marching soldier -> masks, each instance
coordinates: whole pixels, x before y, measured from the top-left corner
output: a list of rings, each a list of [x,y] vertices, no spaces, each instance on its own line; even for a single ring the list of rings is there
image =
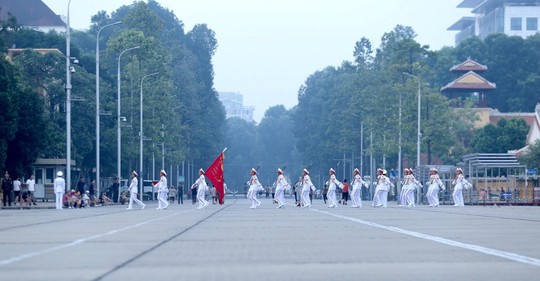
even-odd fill
[[[360,175],[360,173],[359,169],[355,168],[353,172],[354,174],[354,178],[352,183],[352,187],[351,198],[353,204],[352,207],[355,208],[360,208],[362,207],[361,194],[361,189],[365,184]]]
[[[337,204],[336,193],[336,191],[337,187],[343,185],[336,179],[335,174],[335,170],[331,167],[329,171],[330,177],[328,181],[328,190],[327,194],[328,202],[328,208],[335,208]]]
[[[205,178],[204,173],[205,173],[202,167],[199,171],[199,177],[196,181],[192,186],[192,190],[195,189],[197,190],[197,195],[196,197],[199,203],[199,205],[197,209],[202,209],[208,206],[209,202],[205,199],[206,192],[208,188]]]
[[[132,175],[132,179],[129,187],[130,197],[129,204],[127,208],[127,210],[132,210],[133,201],[134,202],[141,206],[141,210],[145,208],[145,204],[140,201],[137,197],[138,193],[138,181],[137,177],[138,175],[135,170],[134,172],[133,170],[131,177]]]
[[[251,176],[251,177],[248,183],[249,185],[249,189],[247,195],[248,199],[252,202],[252,206],[250,208],[254,209],[260,207],[261,203],[257,198],[257,193],[261,190],[263,189],[262,184],[258,181],[257,172],[253,167],[250,172]]]

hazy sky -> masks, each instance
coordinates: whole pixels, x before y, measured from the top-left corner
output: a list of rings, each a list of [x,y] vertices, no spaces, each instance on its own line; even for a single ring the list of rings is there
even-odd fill
[[[471,15],[469,9],[455,8],[462,0],[334,0],[330,1],[314,0],[277,0],[267,1],[245,0],[157,0],[161,5],[173,11],[184,24],[187,33],[195,24],[206,23],[216,34],[219,46],[213,60],[215,73],[215,87],[217,91],[227,91],[238,92],[244,96],[244,105],[256,106],[255,119],[259,122],[267,108],[274,105],[282,104],[290,108],[297,104],[297,91],[309,75],[327,66],[338,66],[345,60],[351,61],[355,43],[363,36],[369,38],[374,46],[378,47],[382,34],[390,31],[398,24],[412,26],[418,35],[417,41],[431,46],[431,50],[437,50],[444,46],[453,46],[455,33],[445,30],[461,17]],[[102,9],[110,13],[123,5],[131,4],[133,0],[72,0],[70,8],[71,26],[77,29],[87,29],[90,24],[90,17]],[[67,0],[43,0],[55,13],[63,15],[67,14]]]

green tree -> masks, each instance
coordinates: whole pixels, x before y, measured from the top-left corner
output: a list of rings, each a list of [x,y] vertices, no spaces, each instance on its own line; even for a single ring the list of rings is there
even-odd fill
[[[519,149],[525,145],[525,141],[529,128],[529,127],[523,119],[510,119],[508,120],[503,118],[498,121],[497,125],[489,124],[478,130],[473,141],[473,146],[474,152],[481,153],[505,153],[509,150]]]
[[[540,140],[537,140],[532,143],[528,145],[527,149],[523,152],[519,158],[520,163],[524,164],[531,168],[535,168],[540,171]]]

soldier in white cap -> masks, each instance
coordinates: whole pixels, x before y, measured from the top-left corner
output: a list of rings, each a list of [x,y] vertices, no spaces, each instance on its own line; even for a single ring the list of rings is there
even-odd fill
[[[141,210],[145,208],[145,204],[143,203],[137,198],[138,194],[138,181],[137,177],[138,175],[135,170],[134,172],[133,170],[131,177],[132,175],[132,179],[129,187],[130,197],[129,204],[127,208],[127,210],[132,210],[133,201],[134,202],[141,206]]]
[[[199,177],[196,181],[192,186],[191,189],[197,189],[197,199],[199,203],[199,205],[197,209],[202,209],[208,206],[209,202],[205,199],[206,192],[208,189],[204,175],[205,171],[201,168],[199,171]]]
[[[278,167],[277,173],[278,177],[275,183],[276,187],[275,192],[275,198],[278,204],[278,208],[284,208],[285,204],[284,199],[284,195],[286,187],[290,185],[289,184],[283,175],[283,171],[279,168]]]
[[[463,171],[461,168],[457,168],[456,171],[455,179],[452,183],[454,186],[454,190],[452,194],[454,202],[454,206],[459,207],[464,207],[463,194],[462,192],[463,188],[468,189],[470,185],[470,183],[465,179],[463,175]]]
[[[337,180],[335,176],[335,170],[331,167],[329,171],[330,177],[328,181],[328,190],[327,194],[328,202],[328,208],[335,208],[337,204],[336,194],[336,190],[338,186],[342,186],[342,183]]]
[[[438,170],[434,168],[430,168],[430,178],[428,184],[428,188],[426,196],[430,207],[438,207],[439,205],[439,198],[438,194],[439,190],[440,189],[444,190],[445,188],[438,174]]]
[[[377,169],[377,181],[373,183],[376,185],[375,193],[373,198],[372,207],[382,207],[386,208],[387,206],[387,201],[388,191],[392,185],[392,184],[386,175],[386,170],[380,169],[381,168]]]
[[[315,190],[314,186],[309,176],[309,172],[306,168],[303,171],[302,189],[301,196],[301,200],[302,208],[310,208],[311,204],[310,196],[310,192]]]
[[[360,170],[356,168],[355,168],[353,172],[354,176],[353,178],[352,185],[351,199],[353,204],[352,205],[353,208],[360,208],[362,207],[361,194],[361,189],[365,184],[360,175]]]
[[[405,190],[404,194],[403,194],[405,198],[405,202],[403,203],[409,207],[415,207],[415,201],[414,192],[416,189],[416,187],[421,184],[415,179],[414,174],[414,170],[411,168],[408,169],[408,174],[405,178],[405,184],[403,189]]]
[[[63,172],[58,170],[57,174],[57,178],[55,178],[54,183],[54,188],[56,208],[58,210],[62,210],[63,205],[62,202],[63,196],[65,192],[66,184],[64,179],[63,178]]]
[[[406,194],[408,192],[406,184],[408,180],[409,174],[409,169],[407,168],[405,168],[403,172],[404,173],[403,178],[401,182],[402,186],[399,197],[399,202],[398,206],[405,206],[407,201]]]
[[[167,195],[168,191],[167,178],[166,179],[167,174],[164,170],[160,170],[160,180],[157,184],[158,192],[158,210],[162,209],[166,209],[169,205],[167,201]]]
[[[261,205],[261,200],[260,202],[257,198],[257,194],[260,190],[264,189],[263,188],[262,184],[258,181],[257,172],[253,167],[250,172],[251,176],[251,177],[248,183],[249,187],[247,195],[248,199],[250,200],[252,204],[250,208],[254,209],[257,208]]]

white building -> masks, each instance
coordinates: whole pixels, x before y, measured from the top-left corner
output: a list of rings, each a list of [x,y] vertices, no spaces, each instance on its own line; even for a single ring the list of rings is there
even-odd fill
[[[56,14],[41,0],[0,0],[0,19],[4,20],[8,19],[10,13],[12,15],[17,19],[17,23],[25,28],[33,29],[44,32],[55,31],[60,33],[66,31],[66,24],[62,21],[61,17]]]
[[[255,108],[252,106],[244,106],[243,101],[243,97],[240,93],[230,92],[219,92],[219,98],[223,105],[225,109],[226,113],[226,118],[237,117],[245,120],[250,122],[254,122],[253,115]]]
[[[461,8],[470,8],[473,16],[462,18],[447,29],[458,32],[455,37],[455,42],[457,46],[461,41],[474,36],[484,39],[489,35],[495,33],[503,33],[512,36],[520,36],[524,38],[535,34],[539,31],[538,27],[538,23],[540,16],[540,0],[464,0],[456,7]]]

